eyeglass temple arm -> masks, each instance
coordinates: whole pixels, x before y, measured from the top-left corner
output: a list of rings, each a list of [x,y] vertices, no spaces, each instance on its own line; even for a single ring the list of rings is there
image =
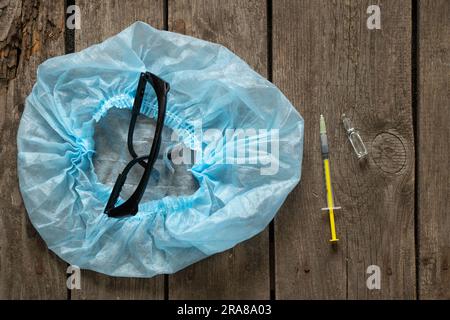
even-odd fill
[[[128,134],[127,141],[127,145],[129,152],[133,158],[137,158],[138,156],[134,149],[133,142],[133,135],[137,118],[140,113],[141,108],[147,82],[153,83],[149,81],[150,77],[145,73],[141,73],[136,94],[134,101]],[[145,168],[146,164],[144,160],[138,161],[141,166]]]

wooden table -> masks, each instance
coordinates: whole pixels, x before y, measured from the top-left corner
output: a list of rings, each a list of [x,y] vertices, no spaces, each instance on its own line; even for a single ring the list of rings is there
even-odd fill
[[[448,153],[450,149],[450,0],[334,0],[234,0],[230,1],[210,0],[128,0],[76,1],[10,0],[0,2],[0,126],[0,298],[75,299],[97,298],[117,299],[245,298],[266,299],[407,299],[450,298],[450,215],[445,204],[450,198]],[[67,264],[50,252],[28,220],[18,187],[16,168],[16,134],[25,99],[35,82],[37,66],[47,58],[83,49],[120,31],[138,19],[159,28],[191,35],[227,46],[280,88],[305,118],[304,160],[301,182],[291,194],[271,225],[258,236],[227,251],[204,260],[173,275],[144,279],[114,278],[88,271],[82,271],[82,289],[68,292],[65,285]],[[321,112],[327,117],[332,163],[332,170],[336,202],[344,208],[337,216],[338,235],[341,239],[337,251],[330,248],[327,216],[319,210],[325,206],[318,123]],[[360,166],[352,153],[339,120],[343,111],[352,117],[367,144],[370,156],[365,166]],[[66,6],[77,4],[81,12],[81,29],[76,31],[65,28]],[[369,290],[366,285],[367,267],[375,264],[381,269],[381,290]],[[381,30],[367,28],[367,6],[377,3],[381,9]]]

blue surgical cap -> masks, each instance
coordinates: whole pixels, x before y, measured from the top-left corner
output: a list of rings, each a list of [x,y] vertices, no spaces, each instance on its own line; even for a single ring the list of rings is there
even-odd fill
[[[300,180],[303,143],[303,119],[278,88],[254,71],[241,59],[223,46],[180,34],[157,30],[142,22],[136,22],[125,30],[101,43],[76,53],[49,59],[39,66],[36,83],[27,99],[18,133],[18,172],[21,192],[30,220],[51,250],[70,264],[114,276],[149,277],[159,274],[172,273],[212,254],[226,250],[262,231],[271,221],[289,193]],[[140,73],[149,71],[170,84],[160,153],[136,215],[117,219],[104,215],[104,209],[118,173],[131,158],[126,149],[126,134]],[[144,154],[148,153],[154,129],[157,107],[154,94],[150,91],[144,99],[139,123],[134,134],[136,149]],[[178,148],[192,151],[195,160],[178,163],[165,154]],[[125,183],[121,198],[125,200],[139,180],[140,168]]]

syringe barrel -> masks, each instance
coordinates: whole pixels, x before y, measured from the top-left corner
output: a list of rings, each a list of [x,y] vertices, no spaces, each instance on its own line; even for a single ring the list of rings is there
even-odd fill
[[[328,158],[329,150],[328,146],[327,135],[325,134],[320,134],[321,148],[322,157],[325,159],[326,158]]]

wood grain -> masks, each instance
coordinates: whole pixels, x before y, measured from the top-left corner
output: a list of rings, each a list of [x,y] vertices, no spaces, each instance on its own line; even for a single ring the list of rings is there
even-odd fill
[[[192,0],[184,1],[177,1],[169,0],[169,30],[190,35],[206,40],[223,44],[242,58],[257,71],[263,75],[267,75],[267,52],[266,5],[265,1],[221,1],[217,0],[209,1]],[[268,299],[270,295],[269,254],[269,242],[268,231],[266,228],[260,235],[225,252],[203,260],[169,277],[169,299]]]
[[[446,0],[418,0],[417,43],[417,110],[412,108],[412,31],[411,0],[337,0],[272,0],[273,80],[294,104],[305,119],[305,141],[301,183],[291,194],[275,220],[275,293],[277,299],[414,299],[450,299],[450,217],[446,211],[445,201],[450,197],[449,176],[450,68],[450,2]],[[36,67],[47,58],[64,53],[64,0],[0,0],[0,180],[0,299],[66,299],[66,264],[50,252],[27,218],[18,186],[16,134],[25,99],[36,79]],[[169,29],[223,44],[238,54],[261,74],[269,75],[266,1],[168,0]],[[266,299],[270,297],[269,237],[266,229],[260,235],[232,249],[204,260],[169,277],[168,295],[170,299]],[[164,24],[164,0],[103,0],[99,1],[75,0],[81,11],[81,30],[75,31],[75,49],[80,50],[117,33],[137,20],[145,21],[160,29]],[[82,271],[81,289],[70,292],[73,299],[162,299],[164,295],[164,276],[147,279],[130,279],[109,277],[90,271]],[[336,203],[344,208],[337,213],[338,248],[330,248],[328,218],[320,209],[325,206],[322,165],[319,146],[318,119],[322,112],[325,116],[329,133],[332,176]],[[360,131],[369,151],[368,161],[360,163],[355,159],[339,120],[342,111],[350,116]],[[367,30],[367,6],[377,3],[381,9],[381,30]],[[381,290],[368,290],[366,268],[373,263],[381,268]],[[415,153],[412,114],[417,114],[417,191],[414,190]],[[417,227],[418,281],[417,289],[414,227]],[[418,224],[414,226],[414,209]],[[417,208],[413,202],[417,194]]]
[[[448,201],[450,197],[450,176],[449,171],[450,163],[448,153],[450,149],[450,107],[450,1],[444,1],[421,0],[419,4],[419,54],[418,93],[419,97],[417,114],[418,124],[418,208],[420,258],[419,263],[419,298],[424,299],[450,299],[450,240],[449,236],[450,224],[450,216],[448,212]]]
[[[23,111],[25,98],[29,94],[36,79],[36,70],[38,65],[49,57],[64,54],[64,1],[26,1],[12,0],[1,2],[0,19],[0,128],[0,234],[0,299],[66,299],[66,264],[47,249],[45,244],[29,221],[20,194],[17,175],[17,151],[16,138],[20,117]]]
[[[77,0],[76,3],[80,7],[81,15],[81,29],[75,31],[75,47],[76,51],[83,49],[93,44],[98,43],[115,34],[121,31],[136,21],[143,21],[161,29],[163,26],[163,0],[152,1],[140,0],[136,1],[128,0],[116,0],[112,1],[106,0],[99,1]],[[164,277],[160,276],[149,279],[123,278],[116,278],[103,275],[95,272],[82,270],[81,290],[73,290],[71,295],[72,299],[163,299],[164,295]]]
[[[367,30],[367,8],[374,1],[319,1],[273,0],[273,80],[287,95],[305,118],[305,141],[301,183],[293,192],[275,221],[276,275],[276,296],[280,299],[304,298],[319,299],[368,299],[415,298],[414,197],[414,148],[411,95],[411,1],[377,1],[381,9],[381,30]],[[332,177],[335,194],[335,204],[344,207],[337,214],[338,247],[334,250],[329,246],[329,218],[320,209],[326,206],[319,141],[319,116],[322,112],[326,118],[330,150]],[[344,112],[350,116],[370,150],[367,163],[359,163],[353,154],[340,121],[340,115]],[[366,268],[372,264],[381,267],[381,290],[368,290],[366,286]]]

